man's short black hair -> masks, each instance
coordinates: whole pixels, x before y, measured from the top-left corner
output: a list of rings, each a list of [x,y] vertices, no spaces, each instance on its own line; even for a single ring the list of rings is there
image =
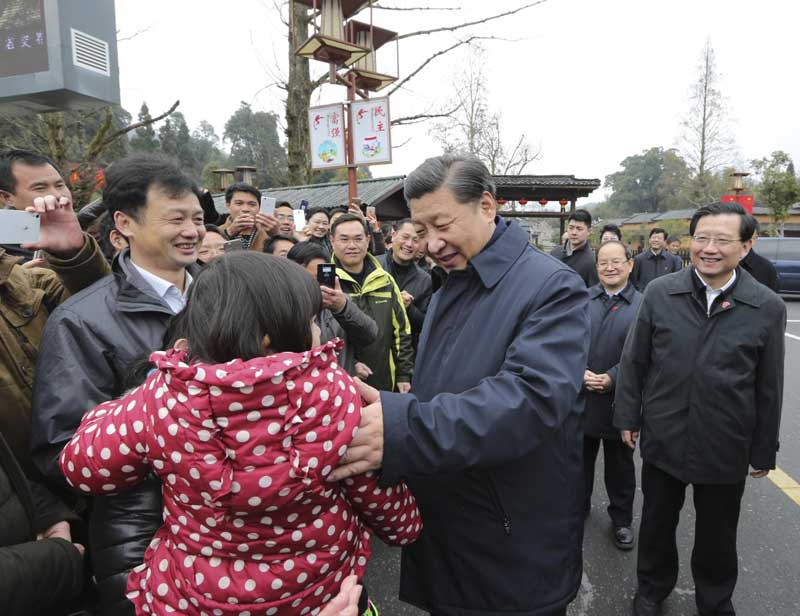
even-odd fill
[[[654,227],[649,233],[649,238],[652,238],[653,235],[661,233],[665,238],[667,237],[667,233],[665,229],[658,227]]]
[[[201,193],[195,182],[179,168],[174,160],[160,155],[150,154],[136,154],[114,163],[106,173],[106,184],[102,194],[103,201],[112,218],[118,210],[139,221],[139,215],[146,204],[148,190],[155,187],[169,197],[175,199],[180,198],[190,193],[200,199]]]
[[[330,232],[331,237],[335,237],[335,233],[337,228],[341,225],[350,222],[359,222],[362,226],[367,237],[371,236],[364,220],[358,216],[348,213],[341,216],[333,223],[331,227]]]
[[[618,241],[622,239],[622,234],[620,229],[618,225],[611,223],[604,225],[601,231],[600,236],[601,237],[607,232],[613,233],[617,237]]]
[[[297,245],[298,241],[297,239],[291,236],[279,234],[271,237],[265,244],[263,252],[272,255],[275,247],[278,241],[286,241],[290,242],[295,245]]]
[[[236,192],[243,192],[252,195],[260,204],[261,193],[257,188],[249,184],[242,182],[237,182],[228,187],[225,192],[225,203],[229,204]]]
[[[206,233],[210,232],[215,233],[222,236],[222,237],[226,237],[225,233],[217,226],[212,224],[206,224],[205,227]]]
[[[681,240],[678,236],[671,235],[666,239],[666,243],[669,244],[676,242],[681,242]]]
[[[276,211],[279,208],[288,208],[294,210],[294,209],[291,204],[287,201],[283,200],[279,201],[278,200],[275,206]]]
[[[297,243],[287,254],[287,258],[304,267],[316,259],[321,259],[327,262],[329,259],[322,247],[315,242],[306,241]]]
[[[609,240],[598,247],[595,252],[596,262],[599,258],[601,250],[606,248],[607,246],[618,245],[622,247],[624,251],[627,260],[633,259],[633,253],[629,246],[620,240]]]
[[[31,151],[20,149],[11,149],[0,152],[0,190],[11,194],[15,194],[16,186],[16,179],[13,173],[13,165],[16,163],[34,167],[41,167],[46,165],[50,165],[60,173],[60,170],[54,161],[48,157]]]
[[[342,213],[344,214],[349,212],[349,211],[348,207],[344,205],[340,205],[333,208],[329,210],[330,217],[337,213]]]
[[[754,233],[759,233],[760,231],[760,224],[758,220],[754,216],[750,215],[752,219],[753,224],[754,228]]]
[[[746,211],[740,204],[731,202],[717,202],[701,207],[695,211],[690,223],[690,235],[694,236],[697,225],[700,219],[707,216],[712,216],[730,214],[740,215],[740,241],[744,242],[751,239],[755,230],[754,219],[752,216],[748,215]]]
[[[577,209],[568,216],[567,222],[573,221],[585,224],[587,228],[591,228],[592,224],[592,219],[591,215],[587,210],[581,209]]]

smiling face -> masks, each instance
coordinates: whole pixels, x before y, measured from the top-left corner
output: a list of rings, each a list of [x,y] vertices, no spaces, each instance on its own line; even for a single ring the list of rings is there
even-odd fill
[[[496,203],[491,195],[486,191],[476,203],[466,204],[459,203],[452,192],[446,188],[441,188],[410,201],[409,206],[422,243],[427,244],[427,253],[437,264],[448,272],[466,268],[469,261],[482,251],[491,238],[495,228]]]
[[[664,234],[660,233],[655,233],[649,237],[649,242],[651,250],[657,253],[661,251],[665,244],[665,238]]]
[[[606,291],[614,293],[625,288],[629,277],[633,267],[633,261],[627,257],[625,249],[621,244],[615,242],[603,244],[598,248],[597,255],[597,269],[599,278],[602,285]]]
[[[323,212],[316,212],[308,220],[307,224],[312,236],[321,239],[328,235],[329,229],[329,220],[327,215]]]
[[[705,282],[713,288],[719,288],[725,284],[740,261],[748,252],[752,244],[752,240],[741,241],[741,216],[737,214],[706,215],[698,220],[691,243],[690,252],[692,263]]]
[[[207,231],[198,252],[198,258],[202,263],[206,264],[213,259],[224,254],[224,248],[226,240],[222,235],[212,231]]]
[[[278,205],[275,210],[275,218],[277,218],[279,222],[279,230],[278,234],[293,237],[295,234],[295,226],[293,213],[294,211],[291,206],[285,205]]]
[[[157,186],[150,186],[147,192],[145,206],[139,210],[136,218],[121,211],[115,212],[114,220],[117,228],[129,241],[131,249],[131,257],[137,265],[155,274],[170,279],[162,273],[177,272],[197,262],[199,249],[205,234],[203,211],[195,194],[189,192],[177,198],[167,195]]]
[[[32,207],[35,198],[50,195],[57,197],[65,197],[71,201],[71,193],[60,173],[55,168],[48,164],[37,166],[33,166],[17,162],[12,165],[12,172],[16,181],[14,193],[0,192],[0,196],[7,205],[18,210],[24,210],[28,207]]]
[[[354,220],[340,223],[336,228],[332,241],[333,250],[336,257],[346,270],[356,274],[362,271],[369,244],[369,238],[362,223]]]
[[[674,255],[678,255],[681,247],[681,242],[679,241],[674,241],[670,243],[669,242],[668,248],[669,252]]]
[[[401,265],[407,265],[416,260],[419,252],[420,241],[414,224],[410,222],[406,222],[400,228],[393,232],[391,245],[393,261]]]

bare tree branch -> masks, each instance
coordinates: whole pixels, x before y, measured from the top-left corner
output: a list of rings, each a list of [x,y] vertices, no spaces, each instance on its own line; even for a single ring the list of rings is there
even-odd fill
[[[415,11],[419,10],[426,11],[460,11],[462,7],[406,7],[384,6],[377,3],[372,6],[372,8],[377,9],[383,10],[404,11]]]
[[[422,113],[398,118],[391,121],[391,125],[394,126],[411,125],[426,121],[430,119],[449,117],[459,109],[460,105],[453,109],[445,112],[435,113]]]
[[[528,3],[515,9],[474,21],[452,26],[446,26],[427,30],[423,30],[404,34],[397,36],[398,40],[416,36],[427,35],[442,32],[451,32],[472,26],[482,24],[521,12],[522,11],[547,2],[549,0],[538,0]]]
[[[117,43],[131,40],[149,31],[152,27],[152,24],[146,27],[138,30],[132,34],[128,36],[124,37],[117,37]],[[119,31],[116,32],[119,34]]]
[[[97,131],[101,139],[96,147],[98,156],[103,149],[120,137],[138,128],[158,122],[172,114],[176,110],[180,103],[177,99],[174,104],[165,112],[149,120],[138,122],[118,130],[111,134],[108,138],[102,139],[101,131]],[[95,148],[90,146],[90,152]],[[93,141],[97,141],[97,135]]]
[[[394,93],[435,59],[463,45],[468,45],[476,40],[484,40],[495,39],[498,37],[488,36],[479,36],[475,35],[463,40],[457,42],[449,47],[435,53],[429,57],[413,71],[404,78],[395,84],[393,88],[388,92],[387,97]]]

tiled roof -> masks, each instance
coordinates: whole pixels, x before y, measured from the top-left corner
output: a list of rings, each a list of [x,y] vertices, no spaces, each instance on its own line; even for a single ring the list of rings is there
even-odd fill
[[[298,209],[302,200],[307,200],[310,207],[320,207],[328,209],[347,204],[348,200],[348,182],[337,182],[333,183],[285,187],[275,187],[261,190],[262,195],[272,197],[279,201],[288,201],[294,209]],[[358,195],[367,204],[376,204],[388,196],[402,189],[405,176],[394,176],[383,178],[363,179],[358,181]],[[214,200],[217,211],[222,214],[227,213],[224,200],[224,194],[215,194]]]
[[[582,189],[588,189],[592,191],[600,187],[601,183],[599,179],[583,179],[577,178],[573,175],[495,175],[494,177],[498,190],[505,187],[552,187],[556,186],[560,187]]]

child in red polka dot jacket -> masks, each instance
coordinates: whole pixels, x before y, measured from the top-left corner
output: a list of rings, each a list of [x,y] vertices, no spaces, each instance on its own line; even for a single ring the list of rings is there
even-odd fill
[[[353,381],[336,363],[337,341],[320,346],[312,320],[322,304],[318,284],[299,266],[284,259],[240,251],[212,261],[191,285],[186,307],[170,328],[175,341],[173,350],[153,353],[150,360],[155,367],[143,384],[121,399],[102,404],[85,415],[77,432],[61,454],[60,465],[70,485],[84,493],[112,494],[126,489],[153,472],[163,480],[164,522],[147,549],[143,563],[130,573],[127,592],[138,614],[315,615],[336,594],[343,579],[354,572],[361,579],[369,556],[372,531],[389,544],[404,545],[415,540],[422,527],[414,498],[404,484],[382,489],[371,473],[336,484],[325,481],[356,433],[362,405]]]

